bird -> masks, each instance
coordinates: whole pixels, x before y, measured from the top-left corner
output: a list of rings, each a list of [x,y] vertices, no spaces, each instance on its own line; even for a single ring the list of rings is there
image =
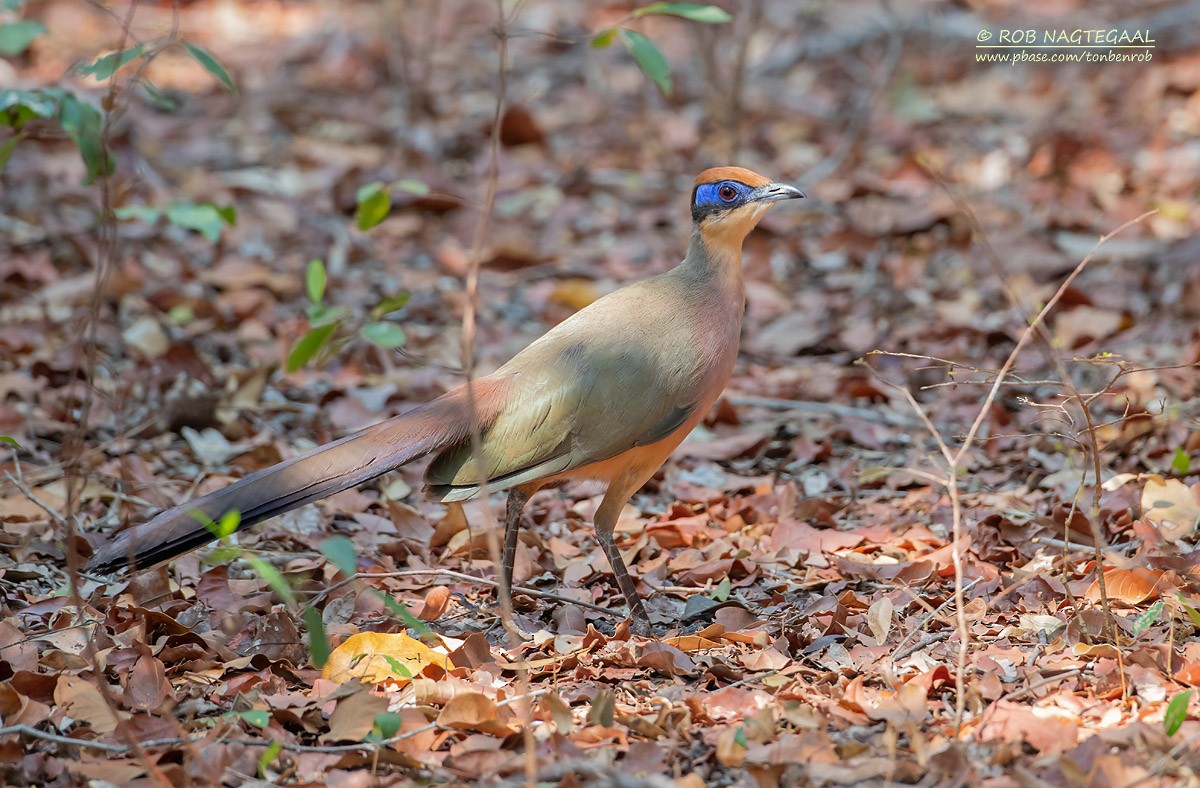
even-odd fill
[[[774,203],[806,196],[800,189],[737,166],[704,169],[694,181],[691,196],[692,229],[685,258],[666,273],[628,284],[600,298],[559,323],[495,371],[401,414],[257,472],[114,535],[95,551],[86,568],[95,575],[146,568],[168,560],[218,538],[212,523],[232,519],[240,529],[356,486],[432,454],[425,476],[425,493],[436,502],[461,502],[485,490],[507,492],[499,594],[509,600],[522,510],[535,491],[586,478],[608,484],[593,520],[596,536],[626,602],[632,634],[650,637],[654,629],[613,537],[622,508],[705,416],[730,380],[738,351],[745,300],[742,242]]]

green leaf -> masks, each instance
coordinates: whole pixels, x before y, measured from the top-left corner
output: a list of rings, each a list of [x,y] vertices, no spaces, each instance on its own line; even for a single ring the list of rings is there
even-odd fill
[[[1180,604],[1184,609],[1190,619],[1193,626],[1200,629],[1200,612],[1196,608],[1189,604],[1181,593],[1177,593],[1177,597]]]
[[[1132,629],[1134,636],[1139,635],[1147,629],[1156,621],[1164,606],[1164,602],[1160,599],[1155,602],[1148,608],[1146,612],[1137,617],[1132,624]]]
[[[269,725],[270,719],[270,712],[265,709],[254,709],[236,713],[234,716],[243,720],[249,724],[260,729],[264,729]]]
[[[405,664],[400,660],[387,654],[379,654],[389,665],[393,673],[406,678],[412,678],[411,672]]]
[[[269,767],[275,760],[282,751],[283,747],[282,743],[278,741],[272,741],[260,757],[257,765],[259,778],[265,782],[267,779],[267,771]]]
[[[713,24],[721,24],[730,22],[733,18],[728,12],[716,6],[707,4],[684,2],[657,2],[633,11],[634,18],[650,15],[671,15],[702,23]]]
[[[230,226],[236,226],[237,220],[237,216],[236,207],[232,204],[224,206],[218,206],[213,204],[214,209],[225,223]]]
[[[360,334],[364,339],[381,348],[390,349],[399,348],[405,344],[406,338],[404,333],[400,326],[391,322],[382,321],[365,324],[360,330]]]
[[[18,448],[22,448],[21,447],[20,443],[15,439],[10,436],[4,435],[0,435],[0,443],[6,443]]]
[[[322,668],[326,663],[331,652],[329,641],[325,631],[321,612],[311,605],[305,608],[303,612],[303,618],[309,634],[309,649],[312,662],[315,668]]]
[[[0,121],[17,129],[32,117],[54,118],[58,115],[61,97],[66,91],[50,88],[35,90],[22,90],[14,89],[0,90]]]
[[[748,743],[745,726],[739,725],[735,737],[734,742],[742,748],[747,748]]]
[[[245,556],[247,561],[267,584],[285,603],[290,608],[294,608],[296,604],[296,599],[290,585],[278,570],[272,565],[259,557],[249,554]]]
[[[420,634],[425,634],[429,632],[428,626],[409,611],[406,606],[399,602],[389,594],[381,592],[376,589],[371,589],[390,612],[399,617],[409,627],[414,629]]]
[[[731,591],[731,580],[727,577],[722,579],[717,588],[712,595],[712,598],[719,602],[723,602],[727,600]]]
[[[590,41],[590,47],[598,49],[602,49],[610,47],[613,42],[616,38],[618,31],[616,27],[610,27],[595,35]]]
[[[387,188],[387,185],[380,181],[373,181],[360,186],[356,191],[356,203],[360,203],[366,200],[377,192]]]
[[[167,219],[173,225],[198,232],[202,235],[211,243],[216,243],[219,239],[223,225],[228,222],[227,215],[211,203],[195,204],[183,202],[176,202],[169,205],[166,210]]]
[[[329,324],[340,325],[341,320],[349,314],[349,307],[333,305],[314,304],[307,307],[307,313],[312,327]]]
[[[15,149],[16,145],[22,140],[26,138],[26,133],[22,131],[16,133],[0,146],[0,172],[2,172]]]
[[[314,304],[320,304],[323,300],[327,280],[325,268],[323,262],[318,259],[312,259],[309,264],[306,273],[306,288],[310,301]]]
[[[1189,689],[1176,695],[1169,703],[1163,721],[1165,733],[1169,736],[1174,735],[1180,728],[1187,717],[1188,709],[1193,690]]]
[[[226,70],[214,56],[206,50],[185,41],[184,45],[189,54],[217,79],[231,92],[236,92],[235,84]]]
[[[638,66],[659,89],[665,95],[669,95],[672,89],[668,66],[662,54],[655,44],[646,36],[636,31],[621,28],[620,33],[622,39]]]
[[[341,536],[335,536],[322,541],[320,547],[322,554],[346,576],[351,577],[357,573],[357,551],[353,544],[348,538]]]
[[[114,158],[104,150],[102,142],[103,119],[99,111],[91,105],[78,99],[70,93],[62,92],[59,98],[58,118],[59,124],[79,149],[90,178],[99,178],[111,174],[114,168]]]
[[[223,539],[237,531],[240,524],[240,512],[235,509],[229,509],[221,515],[218,521],[214,521],[198,509],[193,509],[188,513],[209,531],[215,539]]]
[[[288,372],[294,372],[305,366],[321,349],[329,339],[339,324],[334,323],[318,326],[311,329],[294,345],[287,358],[286,367]]]
[[[408,304],[412,296],[411,292],[403,291],[382,300],[373,308],[371,313],[374,318],[378,319],[389,313],[397,311],[401,309]]]
[[[0,56],[12,57],[20,54],[25,51],[36,37],[45,33],[47,28],[40,22],[31,20],[23,20],[6,24],[0,24]]]
[[[139,44],[134,47],[105,55],[97,59],[90,64],[78,66],[76,70],[80,75],[93,77],[97,80],[101,81],[111,78],[120,68],[143,54],[143,45]]]
[[[375,715],[374,726],[374,732],[382,739],[389,739],[397,735],[402,723],[402,718],[398,714],[391,712],[382,712]]]
[[[162,91],[144,78],[140,80],[140,85],[154,106],[161,111],[167,113],[174,113],[180,109],[180,102],[170,94]]]
[[[361,188],[358,193],[358,203],[356,211],[356,226],[364,232],[380,224],[387,216],[391,207],[391,198],[390,189],[381,183],[373,183]]]
[[[414,179],[400,179],[392,184],[392,188],[397,189],[419,196],[425,196],[429,194],[431,190],[427,184],[421,181]]]
[[[162,214],[160,210],[152,207],[141,205],[130,205],[116,208],[114,212],[115,217],[120,220],[137,220],[142,221],[148,224],[153,224],[158,221]]]
[[[1189,473],[1190,467],[1190,457],[1181,446],[1176,452],[1171,463],[1171,468],[1178,476],[1185,476]],[[2,160],[0,160],[0,167],[2,167]]]
[[[220,518],[215,525],[215,536],[219,539],[227,537],[237,531],[240,525],[240,512],[234,509],[231,509],[222,514]]]
[[[175,324],[181,326],[186,326],[192,323],[195,319],[195,312],[192,305],[185,303],[180,303],[170,308],[167,314],[168,318]]]

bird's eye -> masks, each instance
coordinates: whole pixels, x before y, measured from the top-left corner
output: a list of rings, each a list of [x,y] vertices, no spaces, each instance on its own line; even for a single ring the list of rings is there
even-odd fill
[[[723,201],[730,202],[737,198],[738,193],[736,189],[727,184],[721,186],[718,191],[718,195]]]

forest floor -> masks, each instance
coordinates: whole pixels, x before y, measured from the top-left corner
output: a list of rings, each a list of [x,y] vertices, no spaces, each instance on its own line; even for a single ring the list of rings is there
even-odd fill
[[[627,22],[657,43],[671,67],[673,91],[664,98],[621,47],[591,48],[589,38],[631,10],[620,4],[526,2],[506,21],[506,93],[491,219],[482,246],[476,372],[488,372],[573,311],[625,283],[669,269],[686,250],[690,178],[706,166],[735,163],[802,186],[810,199],[775,210],[745,244],[748,306],[738,366],[719,406],[625,510],[617,534],[660,637],[635,638],[621,622],[625,604],[588,523],[603,490],[585,484],[539,493],[530,503],[517,559],[517,594],[514,642],[496,611],[491,550],[500,498],[455,509],[423,500],[419,465],[236,535],[234,548],[204,549],[130,578],[71,577],[69,543],[84,557],[118,528],[439,395],[460,382],[465,283],[488,187],[498,75],[496,4],[479,0],[287,4],[223,0],[137,5],[129,30],[140,41],[178,35],[211,51],[234,78],[232,93],[180,46],[122,68],[111,84],[68,72],[120,46],[125,8],[39,0],[24,11],[48,28],[27,53],[0,62],[0,83],[27,89],[60,84],[114,112],[106,134],[116,174],[89,184],[78,149],[49,123],[18,143],[0,176],[0,432],[21,446],[0,448],[0,768],[5,784],[403,784],[409,781],[623,785],[1184,785],[1200,780],[1200,638],[1200,374],[1200,63],[1195,4],[1055,2],[1019,18],[1016,3],[743,2],[726,26],[656,16]],[[1151,62],[1001,64],[976,62],[981,29],[1146,28],[1159,37]],[[291,373],[284,361],[311,324],[307,270],[323,260],[324,304],[344,308],[344,346]],[[408,293],[408,302],[385,317],[405,334],[402,354],[353,333],[381,301]],[[367,232],[355,227],[356,193],[370,182],[396,183],[389,216]],[[420,639],[372,639],[321,675],[321,647],[360,633],[403,633]],[[387,603],[394,598],[428,626],[424,635]],[[211,205],[236,209],[235,225],[216,220]],[[377,648],[392,659],[352,659]]]

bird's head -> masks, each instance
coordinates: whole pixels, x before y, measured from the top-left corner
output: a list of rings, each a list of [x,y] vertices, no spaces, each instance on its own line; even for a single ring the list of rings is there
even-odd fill
[[[744,168],[725,166],[705,170],[696,178],[692,195],[691,211],[694,223],[705,243],[711,249],[725,247],[739,250],[745,237],[756,225],[773,203],[783,200],[805,197],[804,193],[795,187],[776,182]]]

